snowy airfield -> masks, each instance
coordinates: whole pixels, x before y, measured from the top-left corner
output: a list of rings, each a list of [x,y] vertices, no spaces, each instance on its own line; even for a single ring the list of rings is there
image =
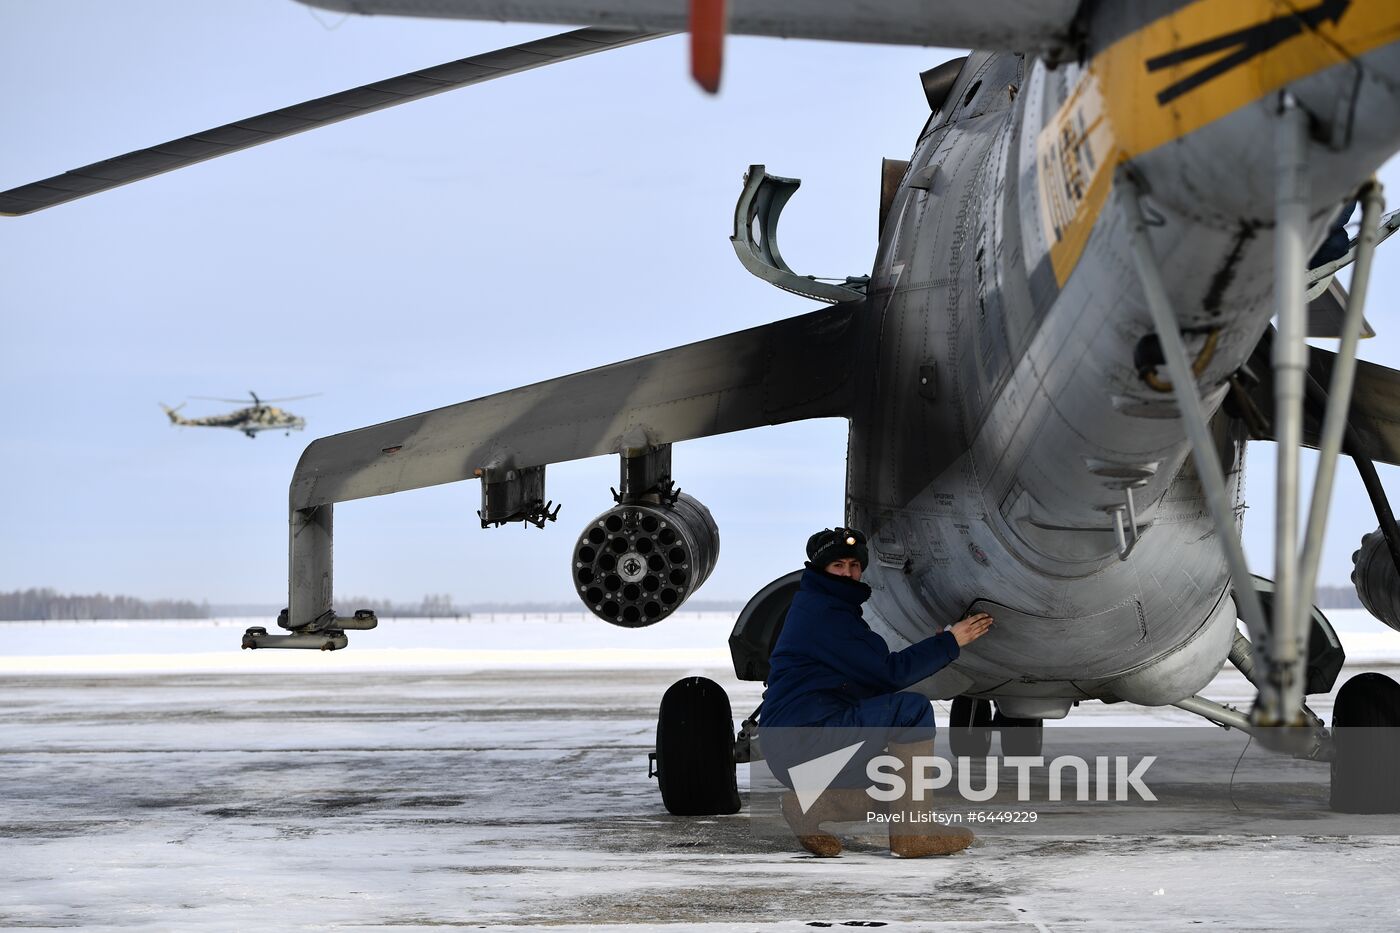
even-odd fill
[[[972,850],[949,859],[905,862],[859,842],[839,860],[818,860],[754,836],[745,816],[685,820],[668,815],[646,770],[660,694],[680,675],[702,672],[726,686],[738,720],[756,706],[761,686],[735,682],[725,643],[733,615],[682,613],[651,629],[620,631],[579,614],[481,617],[468,621],[385,620],[340,652],[238,651],[241,629],[267,619],[136,623],[1,623],[0,705],[0,928],[201,930],[362,928],[807,930],[878,925],[887,930],[1400,929],[1400,836],[1129,835],[1068,837],[985,835]],[[1360,612],[1332,611],[1350,660],[1338,683],[1362,669],[1397,673],[1400,637]],[[1068,721],[1075,725],[1193,725],[1184,712],[1084,704]],[[1251,691],[1229,671],[1205,695],[1246,706]],[[1330,719],[1330,698],[1313,698],[1313,709]]]

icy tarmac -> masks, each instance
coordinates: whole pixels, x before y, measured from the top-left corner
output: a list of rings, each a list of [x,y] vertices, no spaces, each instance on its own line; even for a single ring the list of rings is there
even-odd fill
[[[828,861],[753,836],[744,815],[706,820],[668,816],[646,768],[660,695],[679,675],[703,672],[729,689],[737,720],[756,705],[760,687],[736,682],[724,648],[730,617],[679,615],[653,631],[625,632],[568,615],[554,619],[499,618],[458,623],[386,622],[336,654],[235,650],[244,621],[191,624],[5,624],[7,650],[0,667],[0,928],[201,930],[365,928],[473,928],[805,930],[878,925],[887,930],[1400,929],[1400,837],[1238,836],[987,837],[964,854],[941,860],[901,861],[868,844]],[[1361,634],[1342,633],[1360,669],[1395,670],[1400,638],[1372,624]],[[1085,704],[1075,721],[1191,724],[1187,714]],[[1207,695],[1243,704],[1249,693],[1240,677],[1223,673]]]

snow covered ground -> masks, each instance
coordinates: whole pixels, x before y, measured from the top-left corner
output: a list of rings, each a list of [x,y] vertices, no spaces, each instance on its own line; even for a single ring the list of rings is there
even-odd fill
[[[734,613],[677,613],[661,624],[639,629],[621,629],[582,611],[574,613],[477,615],[468,620],[384,619],[374,631],[349,633],[350,648],[332,653],[298,650],[238,651],[244,629],[257,625],[279,634],[273,618],[206,619],[181,621],[32,622],[0,623],[0,636],[5,637],[0,673],[153,673],[157,672],[457,670],[494,669],[676,667],[730,665],[726,640],[736,618]]]
[[[339,653],[237,650],[241,629],[271,620],[210,620],[188,623],[0,623],[0,928],[203,930],[362,928],[475,928],[806,930],[862,922],[894,930],[1066,930],[1230,928],[1392,930],[1400,927],[1399,836],[1290,835],[985,836],[976,847],[952,859],[904,862],[861,842],[839,860],[818,860],[753,835],[745,816],[685,820],[667,815],[646,769],[660,694],[682,673],[705,673],[729,689],[737,718],[756,706],[759,686],[735,682],[725,646],[732,615],[681,614],[651,629],[627,632],[568,613],[561,617],[496,617],[468,622],[386,621]],[[1334,613],[1352,662],[1343,675],[1400,664],[1400,637],[1359,613]],[[1190,725],[1187,713],[1084,704],[1073,723]],[[1238,675],[1223,674],[1206,694],[1244,705],[1250,692]]]

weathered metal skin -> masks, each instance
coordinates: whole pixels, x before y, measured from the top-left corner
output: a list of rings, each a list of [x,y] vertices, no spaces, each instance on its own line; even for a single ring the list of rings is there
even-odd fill
[[[1135,367],[1135,349],[1152,331],[1114,200],[1107,198],[1076,264],[1061,285],[1048,265],[1037,138],[1083,76],[1079,65],[1052,70],[1010,54],[974,55],[920,143],[892,208],[873,271],[862,370],[870,371],[851,426],[848,522],[872,533],[875,626],[896,642],[917,640],[960,617],[979,599],[1008,607],[991,635],[972,645],[946,673],[918,687],[933,697],[969,693],[1005,697],[1120,698],[1148,704],[1174,703],[1204,686],[1225,661],[1236,624],[1220,549],[1199,545],[1214,534],[1171,395],[1152,388]],[[1271,151],[1274,94],[1129,161],[1160,221],[1150,234],[1190,351],[1207,356],[1197,382],[1209,412],[1219,410],[1232,375],[1256,347],[1272,313]],[[1313,232],[1319,240],[1332,211],[1400,143],[1399,54],[1393,45],[1295,82],[1295,93],[1318,106],[1352,92],[1355,110],[1345,147],[1312,146]],[[1218,412],[1215,435],[1237,511],[1243,502],[1243,429]],[[1140,538],[1122,560],[1111,510],[1122,507],[1132,486]]]

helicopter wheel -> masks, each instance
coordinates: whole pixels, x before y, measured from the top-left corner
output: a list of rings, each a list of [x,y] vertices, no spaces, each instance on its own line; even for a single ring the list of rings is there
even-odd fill
[[[1400,714],[1400,684],[1384,674],[1368,672],[1351,677],[1337,694],[1333,715],[1335,754],[1331,767],[1331,810],[1352,813],[1400,813]]]
[[[993,708],[990,701],[966,696],[959,696],[953,699],[949,716],[949,747],[954,757],[980,758],[989,755],[992,738]]]
[[[738,792],[731,706],[726,693],[720,685],[704,677],[689,677],[674,683],[664,694],[661,702],[656,735],[655,772],[666,809],[673,815],[715,815],[737,813],[743,806]]]
[[[1042,755],[1044,733],[1043,720],[1031,718],[1019,718],[1004,716],[998,711],[993,720],[1000,736],[1002,754],[1006,756],[1035,757]]]

